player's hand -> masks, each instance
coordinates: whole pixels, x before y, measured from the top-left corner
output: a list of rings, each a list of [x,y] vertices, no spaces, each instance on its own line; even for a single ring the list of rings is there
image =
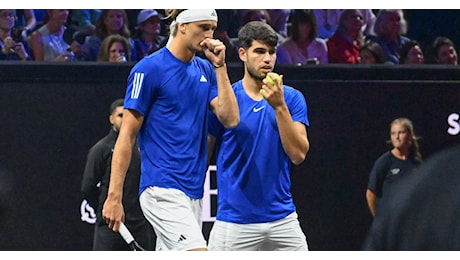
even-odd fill
[[[274,108],[283,104],[284,102],[283,76],[284,75],[280,75],[277,79],[277,77],[275,77],[269,73],[266,78],[265,77],[262,81],[263,85],[260,91],[265,100],[266,99],[270,105]],[[271,77],[268,80],[267,77]]]
[[[125,219],[124,216],[124,210],[122,204],[113,200],[107,199],[104,203],[102,211],[102,216],[103,218],[106,222],[109,228],[116,232],[119,230],[120,224],[122,221],[123,223]]]
[[[209,60],[214,66],[214,67],[218,67],[222,66],[225,62],[225,53],[226,47],[224,43],[220,41],[220,40],[207,38],[200,43],[200,45],[203,49],[204,52],[206,56]]]

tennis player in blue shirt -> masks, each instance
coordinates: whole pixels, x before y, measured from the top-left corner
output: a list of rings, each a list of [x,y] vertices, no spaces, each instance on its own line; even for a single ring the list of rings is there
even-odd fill
[[[107,200],[104,205],[103,215],[111,229],[117,231],[124,218],[123,206],[121,202],[123,181],[131,157],[131,149],[137,138],[140,147],[141,157],[140,204],[144,214],[152,225],[157,236],[157,250],[207,250],[207,245],[202,232],[202,223],[201,219],[203,188],[206,171],[208,113],[213,113],[226,128],[234,128],[239,122],[239,113],[237,103],[229,80],[225,63],[225,45],[212,37],[217,24],[217,15],[215,10],[190,9],[186,10],[173,9],[167,11],[167,18],[172,19],[169,41],[165,47],[144,58],[136,64],[130,72],[124,106],[123,122],[114,150],[112,164],[112,171]],[[204,51],[207,60],[194,55],[199,51]]]
[[[298,165],[304,161],[310,146],[307,134],[308,121],[306,100],[301,92],[287,85],[283,85],[282,77],[277,78],[272,72],[276,59],[277,33],[265,22],[249,22],[239,30],[239,57],[244,63],[244,78],[232,85],[236,97],[240,113],[240,124],[232,129],[221,124],[214,115],[210,115],[209,134],[209,145],[216,148],[216,166],[218,197],[216,220],[211,231],[208,246],[209,250],[308,250],[306,237],[301,229],[291,191],[291,182],[290,177],[292,164]],[[272,80],[266,79],[267,74]]]

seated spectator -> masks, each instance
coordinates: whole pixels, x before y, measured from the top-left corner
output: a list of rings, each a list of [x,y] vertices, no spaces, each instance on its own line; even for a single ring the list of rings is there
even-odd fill
[[[132,56],[132,60],[137,60],[136,54],[134,50],[134,43],[131,37],[131,33],[128,28],[126,12],[122,9],[103,9],[99,18],[96,23],[96,30],[95,34],[90,36],[86,37],[85,41],[82,47],[83,52],[84,60],[89,61],[96,61],[97,59],[99,50],[102,42],[107,36],[117,34],[121,35],[127,38],[130,43]]]
[[[360,49],[360,63],[363,64],[384,64],[386,60],[386,58],[383,49],[378,43],[374,42],[366,42]]]
[[[116,34],[110,35],[105,38],[101,44],[100,49],[98,53],[98,57],[97,61],[108,62],[127,62],[131,61],[131,57],[129,41],[126,37]]]
[[[241,18],[242,19],[240,25],[242,26],[251,21],[261,21],[266,23],[272,26],[273,27],[271,23],[271,18],[268,9],[254,9],[244,10],[243,8]],[[285,37],[278,32],[277,31],[278,37],[278,43],[281,44],[285,41]]]
[[[382,47],[385,53],[386,57],[386,62],[394,64],[400,64],[400,59],[399,55],[401,47],[411,39],[405,36],[407,29],[407,23],[404,17],[403,11],[400,9],[381,9],[377,15],[376,21],[374,26],[375,36],[370,38],[370,40],[379,43]]]
[[[36,29],[38,25],[41,26],[42,24],[39,25],[33,9],[17,9],[16,12],[17,20],[16,18],[15,28],[20,31],[21,34],[23,39],[28,39],[32,32]]]
[[[94,35],[96,31],[96,22],[99,18],[101,14],[102,10],[103,9],[73,9],[70,14],[71,18],[71,24],[76,28],[74,29],[80,33],[87,35]]]
[[[453,41],[446,37],[438,37],[433,41],[432,48],[433,49],[432,53],[434,61],[433,63],[438,64],[446,64],[457,65],[458,63],[458,55],[455,47]]]
[[[318,37],[326,40],[330,38],[335,32],[338,26],[341,13],[346,9],[313,9],[314,12],[317,19],[318,29]],[[363,23],[362,30],[364,35],[367,36],[374,35],[374,27],[376,16],[372,9],[360,9],[363,17]]]
[[[288,36],[288,31],[289,17],[292,10],[293,9],[270,9],[268,10],[270,17],[271,21],[270,24],[274,29],[277,32],[285,38],[289,37]]]
[[[214,38],[218,39],[223,42],[226,47],[226,62],[238,62],[240,61],[238,51],[239,45],[236,38],[233,39],[229,36],[227,31],[219,25],[221,24],[219,23],[218,22],[216,30],[214,32]]]
[[[356,64],[360,62],[360,48],[364,43],[364,37],[361,29],[363,25],[363,16],[360,9],[347,9],[342,12],[339,20],[339,24],[334,34],[327,40],[328,56],[329,63],[348,64]]]
[[[403,45],[400,52],[400,63],[403,64],[424,64],[425,62],[424,55],[420,45],[416,40],[411,40]]]
[[[314,13],[309,9],[294,9],[291,14],[289,19],[291,24],[291,33],[289,38],[277,48],[277,64],[308,64],[306,63],[324,64],[328,64],[328,51],[326,43],[323,39],[317,38],[317,34],[318,30]]]
[[[144,57],[154,52],[159,49],[167,38],[161,34],[161,16],[156,10],[150,9],[144,9],[139,12],[137,19],[137,29],[134,36],[134,43],[136,54],[137,60],[140,60]]]
[[[317,23],[318,29],[318,37],[325,40],[329,39],[334,33],[338,27],[339,21],[340,16],[343,10],[341,9],[312,9],[315,15]]]
[[[73,60],[74,56],[71,46],[64,40],[64,34],[69,13],[69,11],[65,9],[47,9],[44,20],[45,24],[32,33],[30,37],[30,46],[34,60],[37,61],[64,61]]]
[[[0,56],[0,60],[31,60],[30,51],[27,41],[23,37],[20,31],[15,28],[16,10],[12,9],[0,9],[0,49],[1,47]]]

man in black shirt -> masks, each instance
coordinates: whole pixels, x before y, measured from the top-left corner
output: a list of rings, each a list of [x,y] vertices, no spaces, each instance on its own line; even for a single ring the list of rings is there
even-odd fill
[[[109,119],[111,126],[109,133],[103,138],[98,141],[89,151],[83,176],[81,187],[81,191],[88,202],[96,211],[96,219],[93,242],[93,250],[98,251],[116,251],[131,250],[119,234],[110,229],[102,217],[102,209],[104,201],[107,197],[111,168],[111,162],[113,150],[122,121],[124,99],[117,99],[111,105]],[[126,175],[123,192],[123,201],[125,216],[125,223],[127,227],[141,246],[147,250],[155,250],[155,240],[154,233],[151,226],[145,218],[140,207],[138,196],[141,166],[139,149],[136,145],[132,152],[132,159]]]

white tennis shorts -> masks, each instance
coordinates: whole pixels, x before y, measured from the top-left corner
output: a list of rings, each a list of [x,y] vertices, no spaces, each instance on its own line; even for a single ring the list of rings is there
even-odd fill
[[[140,204],[143,212],[146,218],[154,228],[157,237],[156,250],[159,251],[171,251],[169,250],[182,251],[207,247],[202,231],[202,221],[201,217],[202,211],[202,199],[191,199],[181,191],[176,189],[155,187],[149,187],[143,191],[140,197]]]
[[[252,224],[238,224],[216,220],[212,227],[209,239],[208,248],[211,251],[307,251],[308,247],[306,237],[301,229],[296,211],[285,218],[273,222]]]

